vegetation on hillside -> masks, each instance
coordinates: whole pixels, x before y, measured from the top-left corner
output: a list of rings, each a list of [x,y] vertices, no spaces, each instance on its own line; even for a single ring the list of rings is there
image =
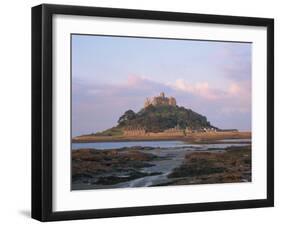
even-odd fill
[[[97,136],[119,136],[123,135],[123,132],[121,128],[115,127],[113,127],[104,131],[95,133],[94,135]]]
[[[208,122],[206,117],[199,114],[195,112],[190,109],[187,109],[183,107],[166,105],[162,105],[156,106],[151,105],[146,108],[142,109],[137,113],[131,110],[126,111],[119,119],[117,128],[144,128],[148,132],[160,132],[170,128],[180,127],[178,128],[184,129],[187,127],[193,129],[199,129],[204,127],[207,128],[215,128]]]

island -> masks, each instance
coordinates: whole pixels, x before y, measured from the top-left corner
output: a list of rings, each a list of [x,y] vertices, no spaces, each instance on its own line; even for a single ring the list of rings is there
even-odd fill
[[[173,97],[166,97],[163,91],[158,97],[146,98],[143,108],[138,112],[136,113],[132,110],[127,110],[119,119],[116,126],[100,132],[73,137],[72,142],[94,142],[127,141],[171,140],[186,140],[196,142],[207,142],[208,140],[229,139],[251,139],[251,132],[242,132],[235,129],[220,129],[212,125],[207,119],[208,118],[190,109],[177,105],[176,99]]]

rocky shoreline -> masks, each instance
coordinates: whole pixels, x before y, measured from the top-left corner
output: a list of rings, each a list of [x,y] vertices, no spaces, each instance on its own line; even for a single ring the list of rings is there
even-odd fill
[[[73,150],[72,155],[72,190],[102,188],[127,187],[131,181],[142,179],[150,179],[163,178],[156,183],[150,183],[146,186],[183,185],[194,184],[232,183],[237,182],[251,182],[251,145],[245,145],[243,146],[229,146],[225,148],[213,148],[201,149],[197,147],[190,146],[167,148],[140,147],[140,146],[106,150],[88,149],[83,149]],[[167,173],[157,169],[157,164],[174,164],[173,158],[177,159],[178,165],[170,167],[171,170]]]
[[[226,183],[243,182],[251,182],[251,146],[246,146],[244,147],[227,147],[224,151],[212,152],[196,152],[186,155],[183,164],[179,167],[174,169],[172,173],[167,176],[170,178],[178,178],[173,182],[169,185],[201,184]],[[167,183],[162,185],[168,185]]]
[[[156,175],[156,173],[153,174],[141,172],[140,169],[153,166],[150,162],[154,160],[159,160],[160,158],[155,155],[148,153],[141,152],[140,150],[145,150],[148,148],[142,147],[137,147],[133,148],[126,148],[106,150],[86,149],[82,149],[76,150],[72,152],[72,184],[81,183],[101,185],[111,185],[131,180],[138,178],[147,176]]]

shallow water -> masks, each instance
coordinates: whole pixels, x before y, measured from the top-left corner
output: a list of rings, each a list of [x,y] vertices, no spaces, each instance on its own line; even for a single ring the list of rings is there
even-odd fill
[[[191,145],[195,147],[207,147],[205,148],[211,147],[209,148],[217,147],[222,148],[233,145],[242,145],[238,142],[249,142],[252,140],[246,139],[226,139],[224,140],[220,140],[213,144],[195,144],[189,143],[185,141],[126,141],[108,142],[104,142],[82,143],[72,143],[72,150],[80,149],[85,148],[91,148],[104,150],[111,149],[117,149],[127,147],[134,147],[139,146],[143,147],[164,148],[176,148],[189,146]],[[228,142],[227,144],[223,144],[223,142]]]
[[[220,139],[222,140],[218,140],[216,141],[223,142],[251,142],[251,139]]]
[[[118,141],[116,142],[103,142],[83,143],[72,143],[72,150],[84,148],[104,149],[117,149],[125,147],[132,147],[137,146],[148,147],[152,147],[157,148],[157,147],[161,148],[174,147],[178,147],[186,145],[187,144],[181,141]]]
[[[168,174],[170,174],[174,168],[180,166],[184,158],[188,151],[186,148],[181,148],[179,149],[173,149],[175,150],[167,149],[161,149],[146,151],[147,152],[154,154],[161,157],[168,157],[164,160],[158,161],[154,161],[150,162],[155,165],[154,166],[145,168],[142,169],[142,172],[151,173],[161,172],[161,174],[159,175],[149,176],[122,183],[117,186],[122,187],[146,187],[164,183],[171,181],[171,179],[167,178]]]

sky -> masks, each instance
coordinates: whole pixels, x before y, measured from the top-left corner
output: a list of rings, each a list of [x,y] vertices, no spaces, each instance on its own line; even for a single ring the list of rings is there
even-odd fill
[[[195,111],[207,117],[211,124],[222,129],[238,129],[242,131],[251,131],[251,63],[252,43],[187,40],[163,39],[83,35],[72,35],[72,136],[93,133],[107,129],[117,125],[118,118],[126,111],[131,109],[137,112],[142,108],[146,97],[158,96],[160,92],[164,92],[167,97],[172,96],[176,98],[178,105]]]

